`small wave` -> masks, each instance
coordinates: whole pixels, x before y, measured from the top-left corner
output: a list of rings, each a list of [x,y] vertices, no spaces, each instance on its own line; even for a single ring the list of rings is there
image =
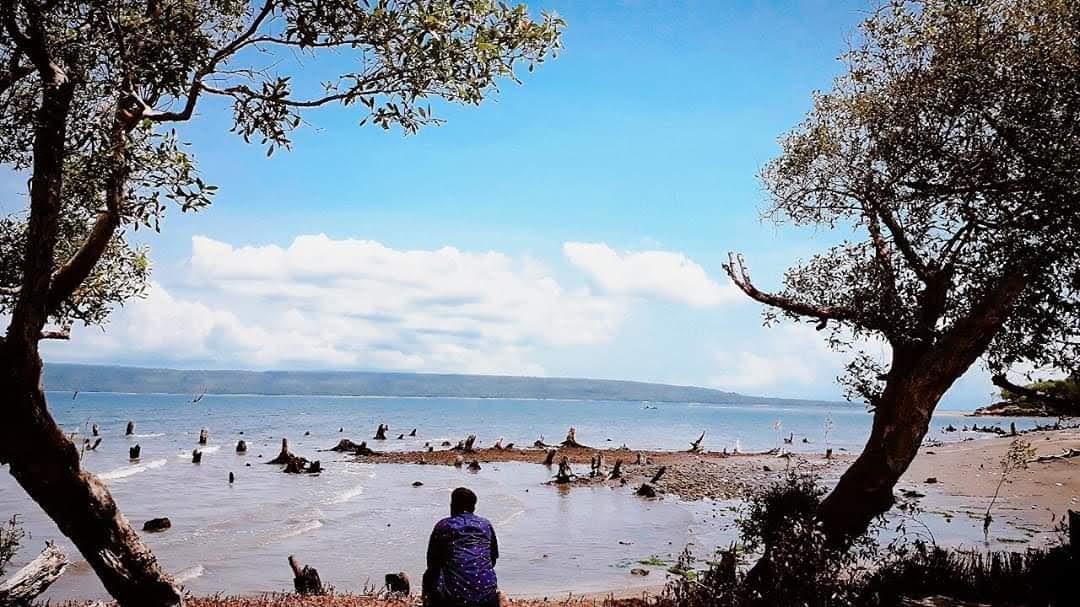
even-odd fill
[[[194,447],[205,455],[214,453],[220,450],[221,446],[216,444],[215,446],[199,447]],[[188,451],[177,453],[177,457],[181,459],[187,459],[192,457],[192,452]]]
[[[512,513],[504,519],[498,522],[496,526],[503,527],[508,526],[512,522],[521,516],[526,512],[523,508]]]
[[[360,484],[333,496],[324,501],[325,504],[332,505],[343,504],[360,495],[364,492],[364,484]]]
[[[101,480],[116,480],[126,478],[145,471],[161,467],[167,464],[167,459],[161,459],[155,460],[142,464],[122,467],[98,475]]]
[[[317,518],[294,526],[283,533],[274,537],[279,540],[298,536],[318,529],[323,527],[323,522]]]
[[[158,432],[156,433],[150,433],[141,434],[139,433],[130,435],[135,438],[155,438],[165,436],[165,433]]]
[[[205,571],[204,567],[200,563],[191,567],[185,569],[175,574],[174,578],[177,583],[183,583],[200,577],[204,575]]]

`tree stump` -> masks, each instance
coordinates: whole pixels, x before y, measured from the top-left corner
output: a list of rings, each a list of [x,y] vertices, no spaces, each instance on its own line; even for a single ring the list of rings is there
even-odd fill
[[[125,434],[126,436],[130,436],[134,434],[135,427],[135,423],[133,421],[129,421],[127,424]]]
[[[414,427],[408,435],[408,436],[412,437],[416,437],[417,433],[417,429],[415,428]]]
[[[228,476],[228,480],[229,484],[233,484],[235,480],[235,476],[233,472],[230,471]]]
[[[557,453],[557,450],[551,447],[547,452],[543,465],[550,467],[554,463],[554,459]]]
[[[467,469],[473,472],[477,472],[481,470],[481,466],[478,460],[474,459],[469,464]]]
[[[492,447],[493,449],[498,450],[503,450],[504,448],[502,444],[503,438],[501,437],[500,436]]]
[[[97,449],[100,445],[102,441],[102,437],[98,437],[92,444],[90,444],[88,438],[86,442],[87,444],[87,449],[92,451]]]
[[[146,521],[143,526],[143,531],[150,532],[160,532],[171,528],[171,522],[169,518],[165,517],[161,517],[159,518],[154,518]]]
[[[564,484],[572,482],[572,481],[575,476],[571,468],[568,458],[565,456],[560,460],[558,469],[554,481],[558,484]]]
[[[381,423],[378,427],[376,433],[374,437],[375,440],[387,440],[386,433],[389,428],[385,423]]]
[[[655,489],[648,483],[643,483],[636,491],[636,495],[648,498],[653,498],[657,497],[657,493]]]
[[[201,463],[202,456],[202,452],[198,449],[194,449],[192,453],[192,463],[197,464]]]
[[[134,446],[129,447],[129,459],[134,461],[139,459],[141,454],[141,448],[139,444],[135,444]]]
[[[609,480],[617,479],[622,477],[622,472],[621,468],[623,463],[621,459],[617,459],[611,471],[608,476]]]
[[[51,542],[46,542],[45,547],[37,557],[18,571],[7,580],[0,584],[0,605],[28,605],[60,577],[68,563],[65,553]]]
[[[454,450],[461,451],[466,453],[470,453],[474,451],[474,445],[476,441],[476,435],[470,434],[464,440],[460,441],[454,448]]]
[[[636,459],[635,463],[638,465],[648,465],[648,460],[644,453],[638,452],[636,455]]]
[[[294,587],[297,594],[304,595],[316,595],[321,596],[327,594],[323,586],[317,570],[310,566],[302,565],[295,556],[289,555],[288,561],[294,575]]]
[[[453,462],[453,466],[459,468],[461,468],[464,464],[464,459],[461,455],[456,455],[454,460]]]
[[[825,459],[827,460],[831,460],[833,456],[833,449],[831,448],[827,448],[825,454]]]
[[[689,452],[694,453],[699,453],[702,449],[701,445],[705,436],[705,431],[703,431],[697,440],[690,443],[690,447]]]
[[[206,445],[208,442],[208,429],[204,427],[200,431],[198,443],[201,445]]]
[[[661,478],[666,471],[666,466],[661,466],[653,476],[650,480],[650,483],[657,483]]]
[[[544,436],[540,435],[539,438],[533,443],[533,447],[545,449],[552,447],[544,442]]]
[[[405,436],[403,432],[402,434],[398,434],[400,435],[396,438],[399,440],[403,440]]]
[[[236,453],[241,454],[247,452],[247,446],[246,441],[240,439],[236,446]]]
[[[286,464],[297,457],[289,451],[287,438],[282,438],[281,449],[278,456],[267,462],[269,464]]]
[[[588,447],[576,441],[576,430],[574,427],[570,427],[567,434],[566,439],[562,443],[562,447],[578,448],[587,449]]]
[[[409,595],[411,591],[410,580],[406,572],[399,572],[397,573],[389,573],[385,575],[385,585],[388,593],[392,594]]]
[[[96,437],[99,436],[99,428],[98,426],[95,422],[92,426],[91,430],[92,432],[92,436]]]

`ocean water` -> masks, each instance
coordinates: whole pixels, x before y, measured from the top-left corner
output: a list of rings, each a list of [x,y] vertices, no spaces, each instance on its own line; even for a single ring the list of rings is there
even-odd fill
[[[79,441],[98,423],[103,439],[99,449],[84,453],[83,465],[106,481],[124,514],[139,528],[149,518],[168,516],[174,526],[162,534],[142,534],[165,566],[194,594],[249,593],[290,589],[292,576],[285,560],[290,553],[318,568],[324,581],[342,590],[359,590],[366,584],[381,585],[384,573],[405,571],[418,581],[423,570],[427,537],[434,522],[447,514],[449,491],[466,484],[480,495],[478,513],[494,521],[500,540],[499,584],[511,595],[549,595],[662,584],[662,568],[647,577],[631,576],[628,569],[651,556],[674,558],[687,544],[703,556],[734,538],[732,504],[716,502],[685,503],[675,499],[649,501],[633,498],[628,488],[580,487],[567,491],[546,484],[550,471],[532,464],[490,464],[477,474],[444,466],[362,464],[326,450],[342,438],[367,441],[378,450],[409,450],[476,433],[481,447],[502,439],[525,447],[542,435],[550,442],[562,440],[569,426],[576,426],[578,441],[597,447],[627,446],[637,449],[683,449],[704,430],[706,449],[768,450],[793,432],[795,450],[819,451],[828,446],[858,452],[869,432],[870,416],[860,405],[750,406],[665,403],[473,399],[231,396],[208,395],[195,405],[189,396],[92,393],[49,393],[50,406],[57,421]],[[35,556],[44,540],[56,540],[78,559],[77,553],[8,474],[0,475],[0,516],[18,515],[29,533],[15,567]],[[52,599],[101,598],[106,595],[86,563],[75,563],[45,596]],[[293,452],[322,461],[326,471],[319,476],[287,475],[264,462],[275,456],[285,435]],[[976,434],[939,432],[950,423],[958,427],[970,421],[945,412],[934,419],[930,439],[955,440]],[[211,435],[200,464],[191,464],[191,453],[204,426]],[[390,425],[389,440],[374,443],[370,440],[380,422]],[[142,448],[140,461],[128,462],[128,448],[137,442]],[[949,528],[962,539],[977,532],[972,525]],[[240,438],[249,444],[246,456],[233,452]],[[128,419],[136,422],[135,436],[123,436]],[[1010,420],[983,418],[977,422],[1008,424]],[[1018,419],[1018,428],[1030,427],[1036,420]],[[417,438],[395,438],[416,428]]]

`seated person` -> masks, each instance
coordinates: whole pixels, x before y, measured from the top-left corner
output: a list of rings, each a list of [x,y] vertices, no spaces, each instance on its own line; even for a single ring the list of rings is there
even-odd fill
[[[474,514],[477,497],[475,493],[463,486],[452,491],[450,507],[451,516],[440,520],[432,531],[427,552],[427,569],[424,574],[422,585],[424,604],[429,607],[499,607],[497,582],[494,566],[498,556],[497,538],[490,521]]]

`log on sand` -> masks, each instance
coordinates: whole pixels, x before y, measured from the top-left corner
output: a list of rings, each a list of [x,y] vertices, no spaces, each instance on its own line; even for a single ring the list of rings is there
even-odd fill
[[[290,554],[288,561],[294,575],[294,587],[297,594],[304,595],[326,595],[327,593],[323,585],[316,569],[310,566],[302,565],[298,559],[294,556]]]
[[[51,542],[46,542],[46,546],[38,556],[0,585],[0,605],[21,605],[28,604],[45,591],[62,574],[68,563],[65,553]]]

